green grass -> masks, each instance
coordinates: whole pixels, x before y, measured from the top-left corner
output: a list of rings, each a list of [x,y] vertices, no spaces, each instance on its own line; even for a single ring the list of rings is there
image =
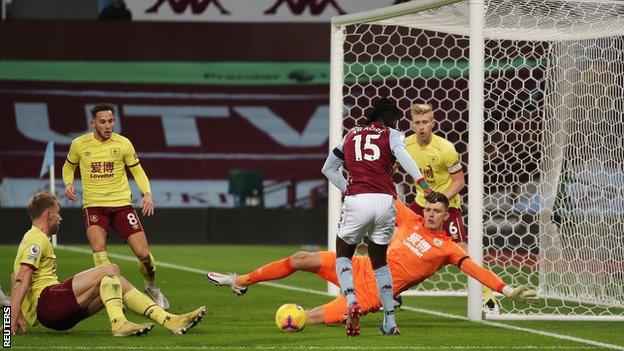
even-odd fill
[[[275,327],[273,317],[276,309],[284,303],[294,302],[308,308],[324,304],[330,300],[328,296],[261,285],[253,286],[246,295],[239,297],[226,288],[215,287],[208,283],[201,274],[161,266],[158,270],[158,283],[172,303],[171,311],[175,313],[191,310],[200,305],[206,305],[208,312],[203,321],[187,335],[175,336],[158,326],[148,335],[140,338],[117,339],[110,336],[109,324],[104,311],[82,322],[70,331],[60,333],[37,326],[13,338],[13,348],[72,349],[180,349],[291,349],[429,349],[433,350],[466,349],[599,349],[598,346],[529,333],[402,309],[397,312],[397,319],[403,333],[400,337],[386,337],[376,334],[381,318],[381,314],[371,314],[363,318],[361,337],[350,339],[346,337],[342,326],[309,325],[301,333],[283,333]],[[292,246],[167,245],[151,247],[158,261],[204,270],[246,272],[266,262],[289,255],[300,248]],[[503,323],[512,325],[616,345],[624,350],[624,322],[580,322],[524,321]],[[466,316],[466,299],[461,297],[409,297],[404,299],[405,306],[462,316]],[[59,277],[63,279],[79,271],[91,268],[92,262],[90,255],[57,249]],[[287,285],[325,292],[326,283],[312,274],[300,272],[278,282]],[[16,246],[0,246],[0,281],[6,291]],[[140,288],[141,280],[135,262],[116,259],[124,276]],[[110,246],[110,252],[126,255],[133,255],[127,246]],[[127,312],[128,318],[133,321],[145,321],[144,317]]]

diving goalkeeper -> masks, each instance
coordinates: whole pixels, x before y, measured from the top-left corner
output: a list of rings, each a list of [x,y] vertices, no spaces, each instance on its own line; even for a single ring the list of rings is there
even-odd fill
[[[443,229],[444,220],[449,216],[448,210],[449,204],[447,197],[440,193],[433,193],[427,200],[424,210],[424,217],[419,216],[399,200],[395,201],[397,227],[387,251],[387,259],[393,281],[393,292],[395,296],[430,277],[443,267],[450,264],[454,265],[484,285],[516,301],[531,304],[537,303],[539,299],[534,291],[524,286],[513,287],[504,283],[495,273],[478,265],[454,242],[445,233]],[[265,265],[247,274],[240,275],[209,272],[206,277],[216,285],[226,286],[239,295],[244,294],[249,286],[260,282],[284,278],[297,271],[306,271],[317,274],[324,279],[338,285],[335,268],[336,253],[327,251],[311,252],[300,251],[289,257]],[[375,277],[369,257],[358,256],[353,259],[353,272],[356,295],[361,304],[363,313],[378,311],[381,305],[377,292]],[[346,310],[345,296],[341,295],[327,304],[307,310],[308,323],[314,324],[323,323],[330,324],[344,322]]]

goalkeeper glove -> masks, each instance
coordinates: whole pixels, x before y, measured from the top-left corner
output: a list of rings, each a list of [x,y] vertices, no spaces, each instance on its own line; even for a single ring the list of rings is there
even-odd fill
[[[506,286],[503,289],[503,294],[508,297],[517,302],[522,302],[531,305],[535,304],[540,301],[535,291],[530,289],[526,285],[522,285],[514,288],[510,286]]]

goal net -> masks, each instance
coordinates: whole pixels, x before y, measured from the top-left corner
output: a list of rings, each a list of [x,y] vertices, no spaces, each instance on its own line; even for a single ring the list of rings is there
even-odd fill
[[[468,1],[418,0],[362,14],[334,17],[332,39],[332,94],[330,148],[336,143],[348,129],[364,121],[364,112],[375,98],[385,96],[395,98],[406,116],[396,127],[411,135],[409,109],[413,102],[432,103],[437,124],[433,132],[453,142],[461,156],[465,172],[482,167],[484,173],[483,264],[512,285],[527,284],[536,289],[544,303],[532,308],[500,297],[500,315],[485,315],[490,318],[529,318],[624,319],[624,1],[485,0],[485,48],[483,125],[484,159],[482,165],[468,165],[468,60],[470,31]],[[411,294],[465,295],[467,278],[455,267],[449,267],[412,290]],[[335,189],[330,189],[329,245],[335,236],[335,223],[330,218],[339,214],[340,199]],[[413,182],[404,174],[395,174],[399,192],[405,200],[412,201],[414,194]]]

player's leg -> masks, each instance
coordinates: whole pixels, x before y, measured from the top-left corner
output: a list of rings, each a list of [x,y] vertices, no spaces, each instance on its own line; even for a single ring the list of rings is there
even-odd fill
[[[352,320],[347,320],[349,312],[347,308],[346,297],[340,294],[336,299],[325,305],[313,308],[307,311],[308,321],[309,324],[323,323],[327,324],[346,323],[353,323],[353,316],[349,317]],[[365,313],[371,309],[367,307],[374,304],[369,302],[377,297],[367,292],[376,289],[367,287],[366,275],[371,273],[363,273],[366,272],[371,272],[370,261],[369,257],[354,257],[352,263],[355,273],[354,282],[357,287],[357,294],[363,294],[358,299],[358,304],[363,302],[363,306],[360,312]],[[338,286],[338,281],[335,268],[336,262],[336,253],[327,251],[319,251],[314,256],[314,260],[320,259],[320,267],[315,273],[325,280],[333,283]],[[359,324],[351,324],[350,335],[359,333]],[[377,310],[379,306],[378,300],[374,306]]]
[[[395,209],[392,197],[388,196],[384,197],[380,196],[376,203],[377,212],[374,231],[370,234],[370,240],[368,244],[368,252],[375,275],[379,297],[382,304],[384,313],[383,324],[380,330],[383,334],[392,335],[396,335],[400,334],[396,324],[394,313],[393,286],[392,276],[387,264],[386,256],[387,248],[394,230],[396,209]]]
[[[299,270],[317,273],[321,266],[321,258],[319,252],[310,252],[300,251],[288,257],[271,262],[248,273],[240,275],[232,273],[226,274],[215,272],[208,272],[205,277],[217,286],[229,286],[231,290],[238,295],[242,295],[247,291],[247,287],[256,283],[266,281],[282,279]]]
[[[328,303],[324,305],[316,307],[306,311],[307,315],[307,323],[310,324],[336,324],[341,323],[345,321],[345,315],[347,311],[346,307],[346,300],[344,295],[340,295],[335,299]]]
[[[346,303],[346,299],[343,294],[328,303],[311,309],[307,311],[307,324],[336,324],[345,322],[345,315],[347,314]],[[365,309],[362,313],[368,313],[369,309]]]
[[[356,300],[353,279],[353,275],[352,258],[357,245],[348,243],[343,239],[337,236],[336,241],[336,273],[342,292],[345,296],[347,305],[353,304]]]
[[[107,233],[110,226],[109,215],[104,208],[96,207],[88,208],[83,209],[83,214],[85,218],[85,224],[88,241],[89,241],[93,254],[94,265],[98,266],[112,263],[108,259],[106,248]]]
[[[342,292],[345,296],[347,309],[346,326],[346,332],[348,336],[356,336],[360,334],[359,319],[361,312],[361,308],[356,296],[353,279],[353,269],[352,258],[357,246],[368,231],[374,219],[374,211],[371,205],[371,201],[374,196],[366,196],[371,194],[361,194],[358,196],[346,196],[341,211],[341,219],[339,223],[336,240],[336,274]]]
[[[247,287],[248,286],[263,281],[275,280],[284,278],[297,271],[317,272],[320,268],[321,264],[321,258],[319,252],[310,252],[300,251],[284,259],[272,262],[255,270],[250,273],[238,276],[236,282],[238,285]]]
[[[113,327],[113,332],[115,336],[139,335],[148,332],[154,326],[150,324],[135,324],[127,321],[121,308],[125,306],[136,313],[144,315],[162,325],[173,333],[178,334],[183,334],[198,323],[205,312],[205,307],[201,307],[191,312],[180,315],[170,314],[157,305],[154,301],[139,291],[135,287],[119,274],[119,270],[116,265],[108,264],[83,272],[75,276],[73,287],[80,304],[88,309],[89,313],[94,314],[105,306]],[[99,290],[95,282],[100,281]]]
[[[82,320],[97,312],[105,306],[110,318],[112,331],[115,336],[139,335],[147,332],[151,328],[151,324],[143,325],[137,325],[126,320],[120,305],[121,295],[121,286],[115,283],[112,275],[118,273],[118,269],[115,265],[107,264],[82,272],[60,284],[49,286],[42,291],[37,308],[37,317],[43,326],[56,330],[68,330]]]
[[[309,324],[319,324],[324,323],[324,313],[323,306],[319,306],[313,308],[306,311],[307,317],[306,323]],[[344,310],[344,302],[342,302],[341,301],[343,310]]]
[[[138,264],[139,270],[145,281],[145,290],[159,306],[166,310],[169,308],[169,301],[161,291],[155,286],[156,268],[156,263],[154,258],[149,249],[146,236],[136,211],[130,206],[124,206],[115,209],[111,224],[113,228],[124,241],[128,243],[138,260]]]
[[[87,318],[91,315],[86,307],[80,306],[72,289],[72,285],[74,277],[70,277],[65,282],[49,286],[43,289],[39,297],[37,305],[37,320],[44,326],[51,329],[59,331],[69,330],[82,320]]]
[[[400,334],[399,330],[396,324],[394,313],[395,307],[395,303],[393,296],[392,284],[393,284],[391,273],[387,264],[386,257],[386,253],[388,245],[381,245],[377,244],[371,240],[368,245],[368,250],[377,284],[377,292],[383,308],[383,324],[380,330],[383,334],[392,335],[396,335]]]
[[[123,303],[122,296],[133,287],[119,276],[119,268],[113,264],[107,264],[80,273],[73,277],[72,288],[78,304],[92,315],[105,307],[111,323],[111,328],[114,336],[128,336],[145,334],[152,329],[153,324],[136,324],[128,321],[123,313]]]
[[[371,212],[369,209],[368,197],[364,196],[346,196],[341,211],[341,217],[336,238],[336,275],[341,289],[346,298],[346,303],[348,307],[357,301],[354,288],[353,279],[353,269],[351,260],[358,245],[368,230],[372,219]]]
[[[139,270],[144,279],[145,283],[150,286],[155,286],[156,266],[155,260],[149,249],[145,232],[141,231],[132,234],[127,238],[127,242],[138,260]]]
[[[360,328],[359,321],[361,314],[361,307],[356,297],[353,276],[353,269],[352,258],[359,240],[352,244],[337,236],[336,241],[337,256],[335,266],[336,274],[341,290],[345,297],[346,309],[346,314],[345,329],[347,336],[354,337],[360,335]]]
[[[117,265],[108,263],[79,273],[73,276],[72,287],[77,302],[81,308],[88,308],[91,315],[96,313],[104,307],[101,297],[100,286],[103,278],[109,276],[119,276],[119,269]]]
[[[149,249],[146,237],[145,232],[141,231],[133,234],[127,238],[127,242],[135,254],[138,259],[138,264],[139,270],[143,277],[145,282],[145,286],[144,289],[161,308],[165,309],[169,309],[170,304],[166,297],[155,284],[156,268],[156,263],[154,258]]]
[[[184,334],[202,320],[202,316],[206,313],[204,305],[191,312],[179,315],[168,313],[152,300],[129,283],[125,278],[120,276],[119,278],[123,288],[123,305],[133,312],[147,317],[166,328],[171,332],[175,334]]]

